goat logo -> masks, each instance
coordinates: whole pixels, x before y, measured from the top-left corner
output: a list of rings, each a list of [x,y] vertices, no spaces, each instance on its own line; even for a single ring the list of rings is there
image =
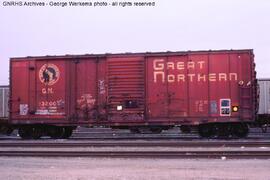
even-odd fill
[[[39,77],[40,81],[46,85],[49,85],[50,86],[54,84],[58,81],[60,76],[60,72],[57,66],[53,64],[45,64],[40,68],[39,73]]]

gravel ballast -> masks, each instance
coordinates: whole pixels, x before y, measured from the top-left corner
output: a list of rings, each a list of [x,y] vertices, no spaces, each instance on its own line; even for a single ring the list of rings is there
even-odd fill
[[[90,179],[99,180],[107,179],[114,180],[112,179],[128,180],[171,179],[211,179],[218,180],[229,179],[238,180],[243,179],[247,180],[256,179],[265,180],[269,179],[270,160],[260,160],[256,159],[248,160],[229,160],[225,158],[219,159],[149,159],[109,158],[20,158],[0,157],[0,169],[1,179],[10,180],[37,180],[58,180],[62,179],[69,180],[86,180]]]

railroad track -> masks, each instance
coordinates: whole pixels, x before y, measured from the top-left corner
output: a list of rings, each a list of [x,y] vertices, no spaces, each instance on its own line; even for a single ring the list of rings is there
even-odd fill
[[[42,141],[14,141],[0,142],[0,149],[6,147],[50,147],[59,148],[59,147],[63,148],[86,147],[199,147],[197,148],[204,147],[243,147],[241,148],[250,147],[266,147],[270,148],[270,141],[140,141],[142,142],[134,141],[86,141],[82,142],[74,141],[66,140],[68,141]]]
[[[246,159],[251,158],[266,159],[270,158],[270,141],[140,141],[142,142],[134,141],[86,141],[82,142],[66,140],[68,141],[57,140],[44,141],[41,140],[37,141],[14,141],[0,142],[0,156],[19,157],[92,157],[133,158],[223,158],[238,159],[242,158]]]
[[[63,140],[81,141],[92,141],[97,140],[95,141],[106,140],[118,141],[129,140],[133,141],[138,140],[144,140],[148,141],[161,140],[185,140],[189,141],[194,140],[202,140],[201,138],[197,137],[123,137],[119,136],[111,137],[104,136],[102,137],[70,137],[69,139],[65,139]],[[5,137],[0,137],[0,142],[2,141],[11,140],[16,141],[20,140],[23,141],[27,141],[29,140],[24,140],[19,137],[13,136],[7,136]],[[35,141],[44,140],[53,140],[53,139],[45,137]],[[270,138],[259,138],[260,139],[270,139]],[[254,138],[257,139],[259,139],[258,138]]]
[[[195,135],[199,136],[198,135],[197,133],[189,133],[173,132],[165,132],[154,134],[156,133],[132,133],[128,131],[123,131],[125,132],[119,131],[121,132],[115,131],[116,132],[112,131],[107,131],[101,132],[103,131],[98,132],[92,131],[94,132],[90,131],[76,131],[72,133],[76,135],[87,134],[91,134],[95,135],[96,133],[96,135],[105,134],[111,135],[112,134],[129,135]],[[264,132],[250,132],[249,134],[253,135],[254,134],[263,134],[270,135],[270,132],[262,133]]]
[[[197,158],[210,158],[233,159],[249,159],[253,158],[260,159],[270,159],[270,151],[234,151],[212,151],[202,150],[198,151],[194,150],[186,151],[56,151],[58,150],[52,151],[22,151],[24,150],[16,151],[4,151],[0,150],[0,156],[26,157],[97,157],[120,158],[186,158],[190,159]]]
[[[198,140],[202,139],[195,133],[187,134],[179,133],[179,129],[177,132],[175,129],[171,130],[165,131],[159,134],[143,133],[145,134],[135,134],[131,133],[127,130],[120,130],[102,129],[96,128],[98,129],[85,129],[79,128],[78,130],[74,131],[73,135],[69,138],[72,140],[163,140],[161,139],[168,140]],[[266,133],[262,133],[261,134],[260,129],[253,129],[250,133],[248,137],[244,139],[251,140],[270,140],[270,132]],[[0,135],[0,141],[3,140],[15,139],[20,139],[15,132],[10,136],[8,136]],[[211,138],[214,139],[227,139],[225,138]],[[42,139],[48,139],[47,137],[43,137]]]

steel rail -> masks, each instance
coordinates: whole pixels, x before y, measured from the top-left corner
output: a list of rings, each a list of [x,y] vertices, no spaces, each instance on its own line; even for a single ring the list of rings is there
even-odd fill
[[[210,158],[233,159],[249,159],[253,158],[260,159],[270,159],[270,151],[26,151],[20,150],[22,151],[0,151],[0,156],[24,157],[98,157],[121,158],[186,158],[190,159],[199,158]]]
[[[201,138],[197,136],[173,136],[158,136],[160,137],[154,136],[156,137],[152,136],[124,136],[126,137],[120,136],[113,136],[107,137],[109,136],[90,137],[89,136],[85,137],[78,137],[80,136],[74,137],[70,137],[69,140],[79,141],[96,140],[139,140],[150,140],[148,141],[155,140],[184,140],[188,141],[195,140],[208,140],[205,138]],[[256,136],[252,137],[248,137],[240,140],[270,140],[270,136]],[[15,136],[0,136],[0,141],[7,140],[23,140],[19,137]],[[238,138],[210,138],[210,140],[238,140]],[[41,138],[40,140],[52,140],[51,138],[43,137],[45,138]]]
[[[4,142],[0,142],[0,148],[3,147],[55,147],[53,148],[60,147],[270,147],[270,141],[143,141],[145,142],[131,141],[127,142],[127,141],[123,142],[119,141],[86,141],[82,142],[70,141],[68,140],[63,142],[55,141],[47,142],[49,141],[19,141],[11,142],[13,141]]]
[[[198,136],[198,133],[182,133],[176,132],[174,133],[170,132],[171,133],[167,132],[162,133],[164,132],[158,134],[150,133],[138,133],[138,134],[127,132],[111,132],[113,131],[107,132],[101,132],[103,131],[98,132],[84,131],[79,132],[81,131],[77,132],[73,132],[74,135],[91,134],[98,134],[96,135],[104,134],[109,135],[113,134],[122,135],[158,135],[156,136],[161,135],[189,135]],[[263,134],[266,135],[270,135],[270,132],[263,133],[261,132],[249,132],[250,135],[259,135]]]

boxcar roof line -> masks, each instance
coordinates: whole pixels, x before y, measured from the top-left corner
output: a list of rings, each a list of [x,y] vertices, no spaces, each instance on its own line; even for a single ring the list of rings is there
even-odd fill
[[[199,54],[205,54],[212,53],[210,54],[216,53],[220,53],[222,52],[227,53],[242,52],[246,52],[250,53],[251,50],[253,53],[253,49],[246,49],[236,50],[230,49],[232,50],[208,50],[188,51],[174,51],[154,52],[143,52],[133,53],[129,52],[125,53],[111,53],[95,54],[73,55],[68,54],[64,55],[55,55],[37,56],[17,57],[13,57],[9,59],[14,60],[18,60],[27,58],[28,59],[30,58],[42,60],[43,59],[55,59],[68,58],[72,59],[79,58],[90,58],[97,57],[95,58],[110,57],[125,57],[126,55],[131,56],[144,56],[148,57],[155,56],[164,56],[166,52],[167,54],[167,55],[171,56],[178,55]]]

